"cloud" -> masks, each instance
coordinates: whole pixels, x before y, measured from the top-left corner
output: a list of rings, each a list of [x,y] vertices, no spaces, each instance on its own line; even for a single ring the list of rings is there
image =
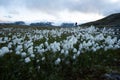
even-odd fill
[[[11,18],[13,17],[9,15],[7,16],[3,16],[6,18]]]
[[[120,12],[120,1],[118,0],[51,0],[53,1],[49,0],[25,0],[27,2],[24,2],[28,4],[25,5],[28,9],[33,10],[39,10],[47,12],[52,12],[65,10],[66,9],[72,12],[73,11],[77,11],[85,13],[99,13],[104,15],[108,15],[116,12]]]
[[[28,20],[43,20],[48,19],[46,20],[61,21],[77,21],[81,20],[81,22],[87,21],[94,20],[98,19],[113,13],[117,13],[120,12],[120,0],[0,0],[0,12],[1,10],[0,18],[2,18],[2,16],[12,16],[12,19],[9,20],[21,20],[19,19]]]
[[[19,11],[15,10],[11,10],[7,13],[13,15],[19,15],[20,14]]]
[[[7,8],[5,9],[9,9],[15,7],[13,8],[24,7],[30,10],[35,11],[41,11],[49,13],[55,13],[55,11],[58,12],[56,11],[68,10],[72,12],[73,11],[77,11],[85,13],[99,13],[105,15],[117,12],[120,12],[120,0],[51,0],[53,1],[49,0],[0,0],[0,6],[5,7]]]
[[[0,6],[4,6],[4,7],[8,5],[10,2],[6,0],[0,0]]]

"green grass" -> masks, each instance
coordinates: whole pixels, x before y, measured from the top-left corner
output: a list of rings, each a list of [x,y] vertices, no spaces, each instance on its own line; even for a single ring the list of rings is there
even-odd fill
[[[37,53],[35,58],[30,58],[33,60],[29,63],[25,63],[23,58],[20,57],[22,56],[17,55],[14,53],[7,54],[0,58],[0,79],[3,80],[26,80],[24,79],[31,80],[102,80],[101,77],[103,75],[107,72],[115,71],[120,72],[120,50],[109,50],[105,52],[101,51],[93,52],[89,52],[83,53],[75,59],[74,59],[71,57],[70,56],[64,57],[58,53],[58,55],[56,52],[56,55],[50,51],[45,53],[44,54],[44,55],[38,55]],[[62,60],[60,63],[61,64],[55,65],[54,61],[55,62],[57,56],[60,56]],[[41,58],[44,56],[45,58],[45,60],[41,60]],[[40,66],[40,69],[37,67]],[[36,61],[39,60],[39,62]]]
[[[8,53],[6,54],[2,57],[0,57],[0,80],[104,80],[100,77],[106,73],[108,73],[114,71],[120,72],[120,49],[116,50],[109,50],[105,51],[101,49],[96,52],[88,51],[84,52],[86,53],[82,53],[75,59],[73,59],[73,55],[76,54],[71,51],[68,52],[70,52],[68,56],[66,56],[58,51],[59,52],[53,53],[52,51],[48,51],[43,54],[35,53],[34,52],[35,56],[33,59],[31,56],[31,62],[27,63],[25,63],[24,58],[26,57],[21,57],[21,56],[16,54],[14,49],[15,49],[16,46],[12,46],[13,53]],[[72,35],[70,34],[62,34],[61,37],[58,37],[54,38],[50,36],[48,43],[52,43],[55,41],[59,42],[62,41],[68,37],[66,36]],[[46,40],[47,39],[43,38],[42,39],[34,41],[34,45],[32,46],[39,46],[40,44],[45,42]],[[18,31],[17,31],[13,29],[13,33],[11,34],[15,34],[23,31],[19,31],[19,27],[21,30],[21,26],[15,27],[17,26],[13,26],[12,28],[16,28]],[[26,29],[27,32],[27,29],[41,29],[39,30],[46,29],[52,29],[50,28],[42,28],[36,27],[34,28],[22,27],[22,29]],[[61,62],[60,63],[56,65],[55,62],[55,60],[59,57],[61,58]],[[73,46],[76,47],[74,48],[78,49],[79,45],[78,46],[79,42]],[[7,45],[7,43],[0,45],[0,48]],[[29,38],[30,37],[26,36],[25,40],[29,40]],[[4,35],[0,35],[0,37],[6,36]],[[43,56],[46,59],[42,60]],[[27,52],[26,50],[23,51]],[[7,33],[8,33],[9,32],[4,32]],[[8,27],[7,25],[6,27]],[[7,35],[9,34],[5,34]],[[11,37],[10,35],[9,37]],[[40,69],[39,67],[40,65]]]

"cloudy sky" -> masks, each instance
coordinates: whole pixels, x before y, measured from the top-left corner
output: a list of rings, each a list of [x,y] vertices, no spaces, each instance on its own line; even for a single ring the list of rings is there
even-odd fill
[[[113,13],[119,13],[120,11],[120,0],[0,0],[0,22],[5,21],[18,21],[35,22],[45,21],[58,22],[75,22],[82,23],[96,20],[104,17]]]

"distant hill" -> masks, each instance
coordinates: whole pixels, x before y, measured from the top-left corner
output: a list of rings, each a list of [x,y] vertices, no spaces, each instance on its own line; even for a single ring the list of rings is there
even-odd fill
[[[96,21],[90,22],[83,24],[79,25],[82,26],[92,26],[90,25],[99,26],[111,26],[109,27],[116,26],[120,26],[120,13],[115,13],[117,14],[112,14],[102,19]]]

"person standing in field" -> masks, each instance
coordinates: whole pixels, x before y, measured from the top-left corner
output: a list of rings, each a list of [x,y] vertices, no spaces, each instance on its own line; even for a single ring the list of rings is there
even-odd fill
[[[75,27],[77,27],[77,21],[75,24]]]

